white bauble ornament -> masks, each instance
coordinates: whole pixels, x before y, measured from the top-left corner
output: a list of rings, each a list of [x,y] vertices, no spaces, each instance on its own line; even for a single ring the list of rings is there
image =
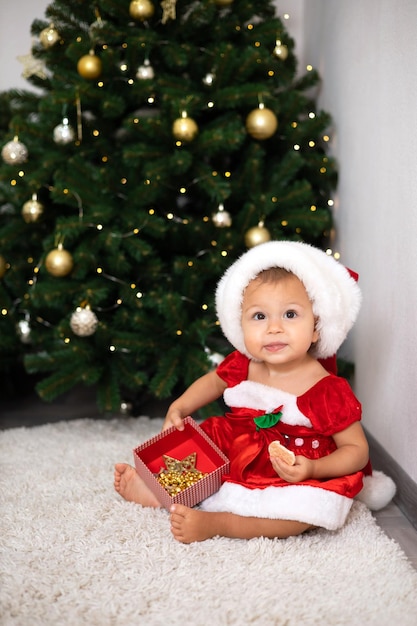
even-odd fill
[[[71,125],[70,126],[69,121],[66,117],[62,119],[62,123],[58,125],[54,128],[53,135],[54,142],[60,145],[65,145],[74,141],[75,137],[75,132]]]
[[[70,326],[72,330],[77,336],[82,337],[91,336],[96,330],[98,323],[97,317],[93,311],[88,307],[79,307],[75,310],[71,316],[70,321]]]
[[[21,164],[26,162],[28,155],[28,151],[25,145],[19,141],[16,135],[13,140],[5,144],[2,149],[1,155],[5,163],[10,165],[17,164]]]

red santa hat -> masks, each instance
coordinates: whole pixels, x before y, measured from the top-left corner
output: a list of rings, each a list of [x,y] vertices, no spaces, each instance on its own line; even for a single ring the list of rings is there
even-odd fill
[[[241,309],[244,291],[249,283],[262,271],[275,267],[283,268],[297,276],[304,286],[311,302],[314,315],[318,318],[317,327],[320,336],[312,352],[318,358],[325,358],[334,355],[347,336],[357,317],[361,303],[361,292],[355,280],[344,266],[321,250],[305,243],[288,241],[271,241],[255,246],[245,253],[230,266],[219,282],[216,291],[216,306],[218,318],[224,335],[237,350],[251,358],[245,346],[241,323]]]

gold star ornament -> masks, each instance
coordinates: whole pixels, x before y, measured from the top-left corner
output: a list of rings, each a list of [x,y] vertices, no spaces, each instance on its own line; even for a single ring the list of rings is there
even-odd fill
[[[31,52],[30,54],[19,56],[18,55],[17,60],[23,64],[22,77],[26,79],[32,76],[36,76],[44,80],[47,78],[46,67],[43,61],[34,57]]]
[[[175,20],[176,18],[176,4],[177,0],[162,0],[161,2],[161,6],[163,10],[162,23],[163,24],[164,24],[169,20],[167,19],[171,19]]]

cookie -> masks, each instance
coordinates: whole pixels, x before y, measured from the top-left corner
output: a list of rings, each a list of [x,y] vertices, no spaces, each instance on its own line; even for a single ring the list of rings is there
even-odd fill
[[[282,445],[279,441],[275,440],[270,443],[268,448],[270,456],[277,457],[290,465],[295,465],[295,454]]]

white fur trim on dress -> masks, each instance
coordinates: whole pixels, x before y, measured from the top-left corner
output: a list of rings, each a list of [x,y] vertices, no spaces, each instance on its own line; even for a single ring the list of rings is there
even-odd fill
[[[325,528],[329,530],[337,530],[343,526],[352,505],[353,500],[334,492],[306,485],[290,485],[282,487],[268,487],[264,489],[249,489],[241,485],[226,482],[221,486],[220,490],[202,502],[199,507],[205,511],[216,512],[229,512],[240,516],[297,521]]]
[[[231,388],[227,388],[223,395],[224,400],[227,406],[239,408],[250,408],[264,411],[269,414],[282,405],[281,411],[282,415],[280,421],[287,424],[307,427],[312,429],[312,424],[309,418],[304,415],[299,409],[297,403],[297,397],[294,395],[279,389],[264,385],[258,382],[245,380]]]
[[[295,274],[304,285],[312,304],[314,315],[318,317],[319,339],[314,349],[315,357],[326,358],[335,354],[353,325],[359,312],[361,301],[361,292],[356,282],[345,267],[333,258],[317,248],[301,242],[283,241],[271,241],[251,248],[229,267],[219,282],[216,291],[216,306],[218,318],[224,335],[235,348],[250,358],[252,358],[245,345],[241,325],[241,309],[244,291],[247,286],[261,271],[274,267],[281,267]]]

